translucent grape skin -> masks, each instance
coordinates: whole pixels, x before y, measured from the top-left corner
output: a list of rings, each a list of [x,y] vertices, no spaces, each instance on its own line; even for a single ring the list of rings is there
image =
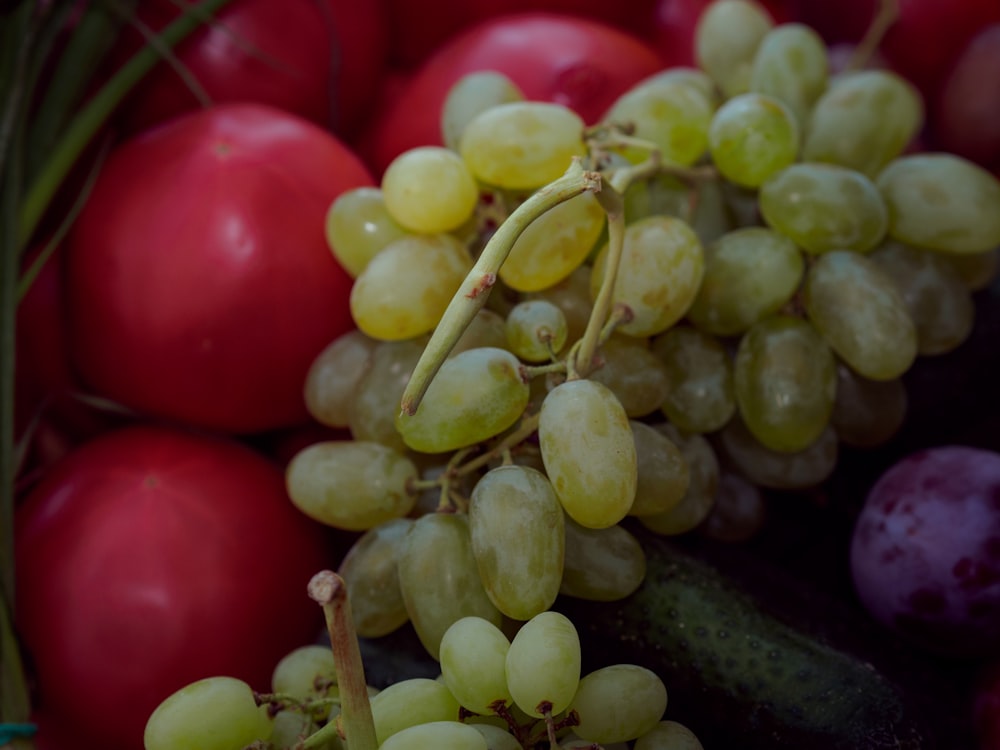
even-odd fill
[[[441,117],[442,138],[446,147],[459,152],[461,138],[468,123],[481,113],[496,105],[525,100],[524,94],[508,77],[496,71],[485,70],[470,72],[459,79],[450,89],[442,106]]]
[[[472,216],[479,199],[479,189],[473,176],[460,156],[450,149],[437,146],[422,146],[403,152],[392,161],[382,176],[381,188],[387,211],[392,218],[407,230],[428,234],[448,232],[457,228]]]
[[[370,367],[357,385],[349,406],[349,428],[355,440],[377,442],[402,452],[409,450],[395,426],[401,398],[412,372],[424,349],[424,343],[419,340],[404,340],[391,342],[380,342],[373,351]]]
[[[434,721],[409,727],[393,735],[380,745],[380,750],[427,750],[432,747],[436,750],[489,750],[486,740],[476,729],[457,721]]]
[[[400,588],[397,567],[399,543],[414,521],[409,518],[400,518],[384,522],[367,531],[350,546],[337,571],[344,580],[347,588],[355,630],[360,637],[374,638],[386,635],[396,630],[407,622],[408,616]]]
[[[507,636],[493,623],[479,617],[464,617],[453,623],[443,635],[440,650],[440,658],[443,681],[462,707],[479,714],[488,715],[493,713],[493,704],[499,701],[508,706],[512,700],[506,678],[506,659],[510,646]]]
[[[445,684],[435,679],[416,677],[395,682],[381,690],[370,702],[376,737],[381,747],[387,739],[406,728],[438,721],[457,721],[459,717],[459,703]]]
[[[573,623],[563,614],[553,611],[547,611],[537,615],[523,625],[514,636],[507,654],[505,665],[508,687],[515,703],[530,716],[542,719],[547,709],[553,716],[565,710],[575,695],[580,680],[582,657],[579,635]]]
[[[273,692],[292,696],[301,700],[326,696],[337,683],[336,669],[332,651],[328,646],[315,644],[300,647],[288,653],[276,664],[272,674],[271,687]]]
[[[784,452],[770,450],[759,442],[740,419],[736,416],[718,435],[720,452],[742,475],[759,487],[790,490],[801,490],[817,486],[827,479],[835,469],[839,452],[839,440],[832,427],[827,427],[814,442],[799,452]]]
[[[658,430],[663,432],[681,451],[689,467],[690,479],[688,489],[680,503],[665,512],[649,515],[638,516],[638,520],[647,528],[655,533],[663,535],[679,535],[693,530],[705,520],[714,506],[720,475],[720,466],[714,450],[706,438],[698,434],[683,434],[671,423],[661,423],[654,426]]]
[[[592,671],[584,676],[570,706],[579,716],[579,722],[573,732],[583,739],[602,744],[632,740],[652,730],[662,718],[668,703],[667,690],[659,676],[647,668],[632,664],[615,664]]]
[[[848,445],[864,448],[871,448],[885,443],[895,435],[903,425],[907,412],[908,400],[906,387],[902,379],[874,381],[862,377],[842,363],[838,363],[837,372],[838,376],[836,397],[831,419],[831,423],[840,441]]]
[[[695,57],[700,68],[709,74],[727,98],[744,93],[750,89],[754,59],[759,45],[774,25],[772,19],[759,4],[742,0],[719,0],[709,5],[702,13],[695,28]]]
[[[646,566],[645,552],[636,538],[624,527],[617,525],[601,529],[587,529],[568,517],[565,521],[565,555],[560,594],[593,601],[615,601],[625,598],[640,586],[645,576]]]
[[[821,36],[811,27],[798,23],[785,23],[772,28],[762,39],[754,57],[751,77],[750,90],[771,96],[783,102],[793,113],[799,126],[800,134],[804,132],[810,110],[815,102],[827,88],[829,63],[826,46]]]
[[[320,352],[313,361],[307,373],[303,393],[307,409],[312,417],[320,423],[332,427],[348,427],[350,422],[350,405],[354,398],[356,389],[371,365],[377,342],[358,330],[352,330],[338,337]]]
[[[359,187],[344,192],[330,205],[325,218],[325,237],[336,259],[353,278],[357,277],[364,269],[372,258],[391,242],[406,235],[407,231],[394,220],[387,210],[381,189],[372,187]]]
[[[709,149],[714,165],[725,178],[744,187],[757,188],[776,173],[792,164],[798,155],[800,138],[799,126],[792,111],[778,99],[759,93],[746,93],[730,99],[715,112],[708,131]]]
[[[669,376],[666,366],[650,349],[647,339],[621,335],[613,335],[600,347],[599,356],[603,364],[590,374],[590,378],[607,386],[616,396],[630,418],[642,417],[655,412],[667,396],[670,386]]]
[[[679,504],[685,495],[690,484],[690,469],[680,449],[665,435],[646,423],[633,420],[630,423],[636,448],[638,472],[638,481],[634,500],[628,514],[640,516],[666,512]]]
[[[567,344],[568,328],[565,315],[555,304],[544,300],[525,300],[515,305],[508,313],[505,324],[506,338],[511,350],[521,359],[530,362],[541,362],[549,360]]]
[[[694,733],[684,725],[671,720],[666,720],[658,723],[656,727],[637,739],[634,745],[634,750],[704,750],[703,746]]]

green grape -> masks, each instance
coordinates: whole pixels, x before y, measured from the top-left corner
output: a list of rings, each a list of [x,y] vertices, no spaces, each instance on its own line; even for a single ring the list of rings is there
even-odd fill
[[[624,198],[625,207],[624,211],[626,224],[631,224],[641,219],[656,215],[674,216],[680,218],[686,218],[691,212],[692,197],[694,188],[670,174],[657,174],[651,177],[634,181],[625,189]]]
[[[466,126],[478,115],[494,106],[525,100],[525,96],[518,86],[505,75],[496,71],[484,70],[464,74],[449,90],[442,105],[441,116],[441,129],[443,143],[450,149],[457,152]]]
[[[874,178],[885,165],[901,154],[923,125],[923,102],[917,89],[901,76],[886,70],[864,70],[838,78],[816,102],[811,114],[803,143],[802,157],[805,161],[834,163],[854,169]]]
[[[355,630],[360,637],[373,638],[384,636],[396,630],[407,622],[408,616],[400,588],[397,568],[399,543],[414,521],[408,518],[397,518],[378,525],[366,532],[354,542],[342,560],[338,570],[346,585]]]
[[[391,217],[407,230],[427,234],[437,234],[457,229],[473,215],[479,198],[479,189],[473,176],[460,156],[450,149],[438,146],[421,146],[404,152],[396,157],[389,165],[382,176],[381,187],[386,209]]]
[[[560,591],[562,595],[593,601],[615,601],[623,599],[638,589],[645,577],[646,569],[646,559],[644,550],[636,538],[624,527],[616,525],[600,529],[592,529],[581,526],[567,516],[565,520],[565,557]]]
[[[293,504],[309,517],[327,525],[350,531],[363,531],[389,520],[405,516],[413,507],[416,497],[409,484],[417,477],[416,467],[406,456],[389,447],[373,442],[341,440],[319,442],[308,446],[296,454],[286,468],[286,487]]]
[[[655,87],[663,85],[671,85],[678,83],[694,87],[712,104],[713,108],[721,104],[721,94],[710,76],[704,71],[696,67],[672,66],[648,77],[636,84],[634,88],[645,87]]]
[[[688,489],[680,503],[667,511],[650,515],[638,516],[639,522],[655,533],[663,535],[677,535],[686,533],[694,529],[704,521],[714,507],[720,474],[720,466],[714,450],[705,438],[698,434],[682,434],[675,426],[668,423],[654,425],[657,430],[663,432],[680,450],[689,468],[690,479]]]
[[[571,165],[573,157],[585,155],[586,149],[583,140],[584,122],[576,113],[564,105],[535,101],[526,101],[496,105],[484,111],[467,123],[460,144],[460,152],[469,170],[480,181],[497,187],[517,190],[539,188],[561,177]]]
[[[530,293],[523,294],[522,299],[527,300],[541,299],[556,305],[564,314],[568,328],[567,341],[574,342],[581,338],[586,328],[592,308],[590,289],[591,266],[583,264],[564,279],[545,289]]]
[[[757,190],[746,188],[724,180],[715,182],[722,193],[726,209],[731,216],[731,221],[733,229],[761,226],[763,222],[759,207],[759,194]]]
[[[411,621],[423,646],[433,658],[438,659],[441,640],[445,632],[455,621],[467,616],[481,617],[499,627],[503,617],[485,591],[472,553],[468,517],[463,514],[432,513],[417,519],[400,542],[397,561],[400,587]]]
[[[582,379],[568,381],[552,389],[544,399],[539,416],[538,437],[545,469],[560,501],[568,515],[583,526],[598,528],[614,525],[624,518],[633,502],[637,480],[636,452],[628,417],[619,401],[606,386],[591,380]]]
[[[510,643],[507,637],[495,624],[478,617],[464,617],[453,623],[443,635],[440,646],[440,659],[443,681],[462,707],[475,713],[487,715],[493,713],[493,706],[498,702],[508,705],[513,701],[507,685],[505,666]]]
[[[635,498],[629,511],[630,515],[641,516],[667,512],[679,504],[686,494],[690,484],[690,470],[680,449],[666,435],[647,424],[632,420],[630,425],[636,447],[638,476]]]
[[[815,255],[837,249],[865,252],[874,248],[885,236],[889,223],[889,212],[880,192],[873,182],[860,172],[836,165],[815,163],[799,163],[786,168],[764,183],[759,192],[759,209],[768,225],[791,238],[800,247]]]
[[[521,627],[512,640],[506,657],[505,668],[508,687],[516,705],[531,717],[542,718],[547,711],[554,715],[566,710],[575,694],[580,680],[582,657],[579,635],[573,623],[562,613],[547,611],[535,616]]]
[[[390,243],[407,235],[407,231],[394,220],[387,210],[381,189],[372,187],[358,187],[343,192],[330,205],[325,218],[325,236],[333,255],[352,278],[356,278],[364,269],[375,255]]]
[[[482,734],[473,727],[457,721],[433,721],[428,723],[409,727],[395,734],[379,746],[379,750],[450,750],[489,750],[486,740]]]
[[[663,414],[680,429],[690,433],[707,433],[719,429],[729,421],[736,409],[732,359],[719,340],[705,332],[687,325],[677,325],[652,340],[651,351],[666,364],[670,388],[660,408]]]
[[[766,520],[766,506],[764,498],[759,488],[743,476],[732,471],[723,470],[720,475],[715,504],[700,528],[705,537],[713,540],[727,542],[737,542],[749,540],[762,529]]]
[[[695,203],[693,214],[689,211],[690,216],[689,223],[702,243],[703,247],[713,242],[734,228],[733,218],[730,214],[726,204],[725,191],[725,185],[732,184],[714,180],[701,182],[695,185],[691,200]]]
[[[747,92],[750,86],[755,56],[759,46],[774,24],[766,10],[756,3],[745,0],[717,0],[706,7],[699,18],[694,35],[695,58],[700,68],[709,74],[727,98]]]
[[[838,376],[836,397],[831,419],[831,423],[840,441],[848,445],[864,448],[876,447],[885,443],[898,433],[906,417],[908,402],[906,386],[900,378],[876,382],[862,377],[840,362],[837,372]]]
[[[267,747],[274,750],[294,750],[303,740],[316,732],[319,727],[312,717],[294,709],[280,710],[274,717]],[[320,746],[316,750],[344,750],[339,737],[332,737]]]
[[[785,23],[772,28],[762,39],[754,57],[749,90],[771,96],[783,102],[793,113],[799,126],[800,133],[804,132],[812,106],[827,88],[829,64],[827,49],[822,37],[810,27],[800,23]]]
[[[561,581],[565,548],[563,510],[548,478],[541,472],[525,466],[507,465],[490,470],[477,483],[470,498],[469,523],[472,549],[483,584],[494,605],[505,615],[516,620],[527,620],[550,607],[557,597]]]
[[[956,272],[962,281],[969,290],[975,292],[987,289],[997,277],[997,273],[1000,268],[1000,249],[995,249],[984,253],[966,254],[942,253],[942,257]]]
[[[594,196],[589,193],[583,193],[555,206],[530,223],[517,238],[499,271],[500,278],[506,285],[519,292],[533,292],[545,289],[565,278],[584,262],[598,240],[605,225],[606,214]]]
[[[805,266],[802,254],[791,239],[775,231],[762,227],[744,227],[725,234],[705,249],[705,272],[701,286],[687,314],[690,321],[701,330],[719,336],[728,336],[743,333],[758,321],[781,310],[792,298],[801,283]]]
[[[615,664],[592,671],[583,677],[569,708],[579,714],[579,723],[573,730],[580,738],[604,745],[634,739],[652,730],[661,719],[666,709],[668,700],[667,690],[659,676],[647,668],[632,664]]]
[[[834,403],[836,383],[836,364],[834,356],[824,339],[807,320],[778,314],[754,324],[740,341],[734,364],[734,380],[739,411],[747,427],[761,443],[770,449],[781,452],[800,452],[815,441],[828,424]]]
[[[294,649],[279,660],[272,673],[271,682],[272,692],[289,695],[301,700],[327,696],[336,691],[337,677],[333,654],[329,646],[312,644]]]
[[[769,178],[795,161],[799,148],[799,126],[792,110],[778,99],[759,93],[746,93],[730,99],[715,112],[708,133],[710,154],[713,162],[723,177],[741,186],[755,188],[760,186]]]
[[[350,404],[354,400],[359,384],[370,368],[377,342],[359,330],[352,330],[338,337],[320,352],[313,361],[307,373],[303,393],[308,413],[319,423],[332,427],[347,427],[349,423]]]
[[[529,396],[529,387],[521,364],[515,355],[504,349],[486,347],[467,350],[445,361],[431,382],[415,414],[408,416],[400,412],[396,422],[397,428],[409,448],[426,453],[440,453],[475,444],[500,433],[515,423],[527,407]]]
[[[659,722],[654,728],[637,739],[632,750],[704,750],[703,746],[694,733],[685,726],[675,721],[667,720]]]
[[[453,357],[460,353],[471,349],[488,347],[504,349],[508,347],[505,318],[499,314],[487,308],[483,308],[478,311],[449,353],[448,357]]]
[[[627,305],[632,310],[633,318],[616,330],[631,336],[648,337],[664,331],[686,314],[698,291],[704,274],[704,253],[698,237],[686,222],[675,217],[655,216],[632,223],[625,230],[624,247],[612,297],[614,302]],[[609,247],[606,243],[596,256],[591,277],[591,298],[596,298],[605,276]]]
[[[648,339],[621,335],[613,335],[600,347],[599,355],[604,364],[589,375],[590,379],[605,385],[614,393],[630,418],[642,417],[655,412],[666,397],[670,387],[669,375],[666,366],[650,349]]]
[[[977,253],[991,251],[1000,244],[1000,180],[981,167],[959,156],[942,153],[923,153],[896,158],[877,176],[877,186],[890,210],[889,235],[895,239],[914,246],[952,253]]]
[[[370,367],[356,387],[353,400],[349,405],[349,428],[355,440],[377,442],[406,453],[407,447],[394,425],[403,393],[413,370],[424,349],[424,343],[415,339],[395,342],[380,342],[373,352]]]
[[[895,379],[908,370],[917,356],[917,339],[916,328],[895,283],[868,257],[845,251],[834,251],[818,257],[806,274],[803,299],[807,316],[836,354],[862,376],[875,380]]]
[[[391,243],[375,256],[354,282],[350,295],[351,314],[359,329],[375,339],[391,341],[409,339],[429,332],[436,327],[448,305],[472,267],[472,259],[466,247],[450,234],[408,236]]]
[[[566,345],[568,330],[565,313],[553,303],[545,300],[525,300],[515,305],[508,313],[505,324],[506,338],[512,352],[521,359],[530,362],[541,362],[548,361]]]
[[[839,441],[832,427],[827,427],[814,442],[799,452],[781,452],[768,449],[757,440],[738,416],[732,420],[719,434],[721,451],[729,462],[752,483],[760,487],[787,490],[803,490],[819,485],[831,475],[837,463]]]
[[[494,725],[482,723],[470,723],[469,725],[482,734],[487,743],[488,750],[523,750],[522,746],[518,740],[506,729]]]
[[[163,700],[148,718],[144,733],[144,750],[241,750],[255,741],[267,739],[271,732],[271,725],[266,706],[257,707],[251,686],[241,680],[223,675],[202,679],[184,686]]]
[[[389,685],[372,698],[370,702],[376,737],[382,747],[388,738],[409,727],[440,721],[458,721],[460,708],[459,703],[444,683],[434,679],[416,677],[402,680]]]

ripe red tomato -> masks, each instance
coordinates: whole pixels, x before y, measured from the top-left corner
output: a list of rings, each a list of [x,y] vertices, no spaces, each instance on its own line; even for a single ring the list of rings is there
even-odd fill
[[[334,259],[323,235],[324,216],[331,202],[345,189],[374,183],[361,161],[332,135],[293,115],[257,105],[231,104],[189,114],[122,145],[110,156],[69,239],[66,277],[73,360],[85,382],[97,393],[144,413],[218,430],[247,433],[293,425],[307,419],[301,389],[314,356],[332,340],[353,327],[349,309],[350,278]]]
[[[462,32],[434,53],[375,124],[366,152],[375,171],[382,172],[395,156],[412,147],[441,144],[440,110],[451,86],[468,72],[494,69],[510,77],[521,89],[528,99],[555,102],[571,107],[590,124],[598,120],[614,100],[630,86],[663,68],[659,56],[643,41],[616,28],[585,19],[549,14],[521,14],[491,20]]]
[[[269,460],[234,440],[154,426],[132,426],[94,438],[59,463],[16,511],[17,624],[38,680],[39,710],[58,726],[72,728],[77,749],[138,750],[147,716],[171,692],[196,679],[221,673],[245,679],[258,690],[269,690],[272,668],[289,650],[314,641],[322,629],[322,612],[305,592],[311,575],[338,562],[327,531],[298,512],[287,498],[282,471]]]

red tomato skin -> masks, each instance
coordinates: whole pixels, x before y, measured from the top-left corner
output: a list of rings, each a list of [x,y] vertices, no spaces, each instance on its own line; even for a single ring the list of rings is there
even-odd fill
[[[588,123],[595,123],[620,94],[642,79],[659,71],[663,67],[660,57],[645,41],[612,27],[585,19],[544,13],[528,13],[492,19],[458,34],[431,56],[375,124],[367,154],[374,170],[380,174],[399,153],[420,145],[441,145],[440,110],[451,86],[467,73],[493,69],[510,77],[530,100],[555,102],[572,108]]]
[[[248,433],[294,425],[307,420],[301,385],[312,359],[330,341],[353,327],[349,309],[350,277],[333,258],[323,234],[325,212],[335,197],[348,188],[374,184],[362,162],[334,137],[306,121],[259,105],[221,105],[174,120],[121,146],[109,159],[69,239],[66,276],[73,361],[85,382],[97,393],[145,414],[226,432]]]
[[[300,514],[287,498],[282,471],[267,459],[234,440],[149,425],[124,428],[91,440],[59,463],[16,511],[17,623],[37,678],[40,710],[59,726],[74,727],[75,747],[140,750],[145,720],[160,701],[187,683],[216,674],[242,678],[259,690],[269,690],[272,667],[289,650],[315,641],[322,629],[321,611],[305,592],[312,574],[337,562],[325,529]]]

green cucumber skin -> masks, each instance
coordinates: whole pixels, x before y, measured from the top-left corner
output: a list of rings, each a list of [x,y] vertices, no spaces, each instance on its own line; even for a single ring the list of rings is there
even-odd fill
[[[931,746],[907,714],[901,691],[867,663],[796,630],[762,610],[754,600],[710,566],[684,554],[659,537],[634,530],[647,552],[647,579],[637,592],[617,604],[561,599],[556,607],[572,618],[581,634],[584,653],[607,663],[632,662],[654,669],[666,683],[670,700],[667,717],[687,724],[698,734],[707,750],[715,748],[821,750],[928,750]]]

